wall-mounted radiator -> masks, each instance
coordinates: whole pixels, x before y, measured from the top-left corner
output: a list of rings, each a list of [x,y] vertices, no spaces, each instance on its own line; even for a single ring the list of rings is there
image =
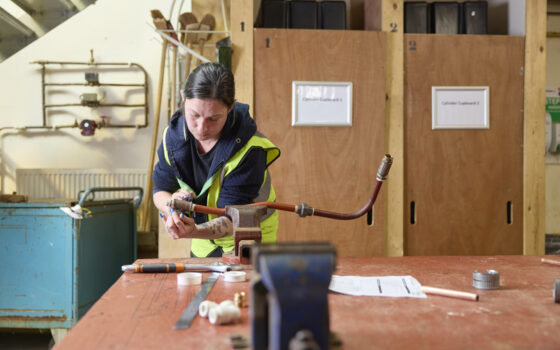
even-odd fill
[[[16,169],[16,190],[18,194],[27,195],[29,201],[38,200],[66,199],[74,200],[78,200],[78,193],[92,187],[128,187],[135,186],[144,187],[146,183],[146,169]],[[132,198],[134,192],[119,191],[115,192],[103,192],[95,193],[95,199]]]

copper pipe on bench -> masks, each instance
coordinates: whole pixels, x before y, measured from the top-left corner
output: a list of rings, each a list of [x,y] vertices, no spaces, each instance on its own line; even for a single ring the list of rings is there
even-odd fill
[[[363,208],[356,212],[347,214],[343,213],[338,213],[314,208],[304,203],[297,205],[273,202],[261,202],[248,204],[248,206],[254,206],[263,205],[270,209],[274,209],[298,213],[301,217],[312,216],[317,216],[341,220],[348,220],[355,219],[362,216],[371,209],[377,198],[383,182],[386,178],[392,164],[393,158],[387,153],[381,163],[378,169],[376,179],[376,183],[370,198],[367,204]],[[196,204],[192,202],[174,199],[170,199],[167,204],[171,208],[186,212],[187,211],[223,216],[227,212],[222,208],[213,208]]]
[[[426,286],[422,286],[421,291],[426,294],[429,294],[441,296],[472,301],[479,301],[479,295],[475,293],[464,292],[460,291],[453,290],[440,288]]]

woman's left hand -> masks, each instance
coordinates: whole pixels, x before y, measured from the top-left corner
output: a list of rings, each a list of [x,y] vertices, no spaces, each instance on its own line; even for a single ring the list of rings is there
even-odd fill
[[[178,211],[174,210],[169,217],[165,219],[165,226],[167,231],[171,238],[175,239],[184,238],[189,238],[196,229],[196,227],[194,219],[189,217]]]

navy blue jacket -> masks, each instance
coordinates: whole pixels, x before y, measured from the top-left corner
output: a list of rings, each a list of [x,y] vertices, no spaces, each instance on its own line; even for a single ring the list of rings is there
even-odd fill
[[[188,163],[184,159],[190,159],[189,153],[191,148],[188,143],[197,142],[193,135],[189,131],[182,111],[178,110],[171,119],[166,136],[167,150],[171,166],[166,162],[162,143],[158,149],[158,161],[152,175],[154,186],[153,192],[166,191],[172,193],[179,189],[178,178],[192,186],[192,172]],[[257,196],[264,179],[264,172],[266,168],[266,152],[261,149],[253,149],[247,155],[243,162],[225,178],[218,199],[218,207],[222,208],[226,205],[239,205],[251,203]],[[254,120],[250,117],[248,104],[235,103],[234,107],[228,116],[215,150],[214,158],[209,171],[208,179],[216,172],[238,151],[244,146],[257,130]],[[195,203],[206,206],[206,194],[200,194]],[[197,214],[195,222],[199,223],[207,221],[206,216]]]

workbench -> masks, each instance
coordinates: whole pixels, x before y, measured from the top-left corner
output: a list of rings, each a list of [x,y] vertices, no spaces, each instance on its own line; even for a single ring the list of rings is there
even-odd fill
[[[553,280],[560,277],[560,266],[543,264],[538,256],[455,257],[404,257],[338,258],[335,275],[383,276],[398,275],[412,275],[423,285],[479,293],[478,302],[430,295],[425,299],[377,297],[360,297],[329,293],[330,328],[342,339],[342,349],[514,349],[560,349],[560,305],[553,301]],[[72,349],[230,349],[229,336],[235,334],[250,335],[249,307],[242,309],[241,323],[219,326],[213,325],[206,319],[197,316],[189,329],[174,331],[173,326],[201,286],[177,287],[175,273],[147,274],[127,272],[112,286],[56,347],[57,350]],[[233,298],[235,292],[250,292],[250,282],[229,283],[220,278],[206,299],[219,302]],[[472,287],[473,270],[483,271],[497,269],[500,274],[500,290],[479,290]],[[171,259],[165,262],[192,262],[201,263],[201,259]],[[217,259],[202,259],[204,263],[211,263]],[[156,259],[137,262],[162,262]],[[203,279],[209,274],[204,272]]]

